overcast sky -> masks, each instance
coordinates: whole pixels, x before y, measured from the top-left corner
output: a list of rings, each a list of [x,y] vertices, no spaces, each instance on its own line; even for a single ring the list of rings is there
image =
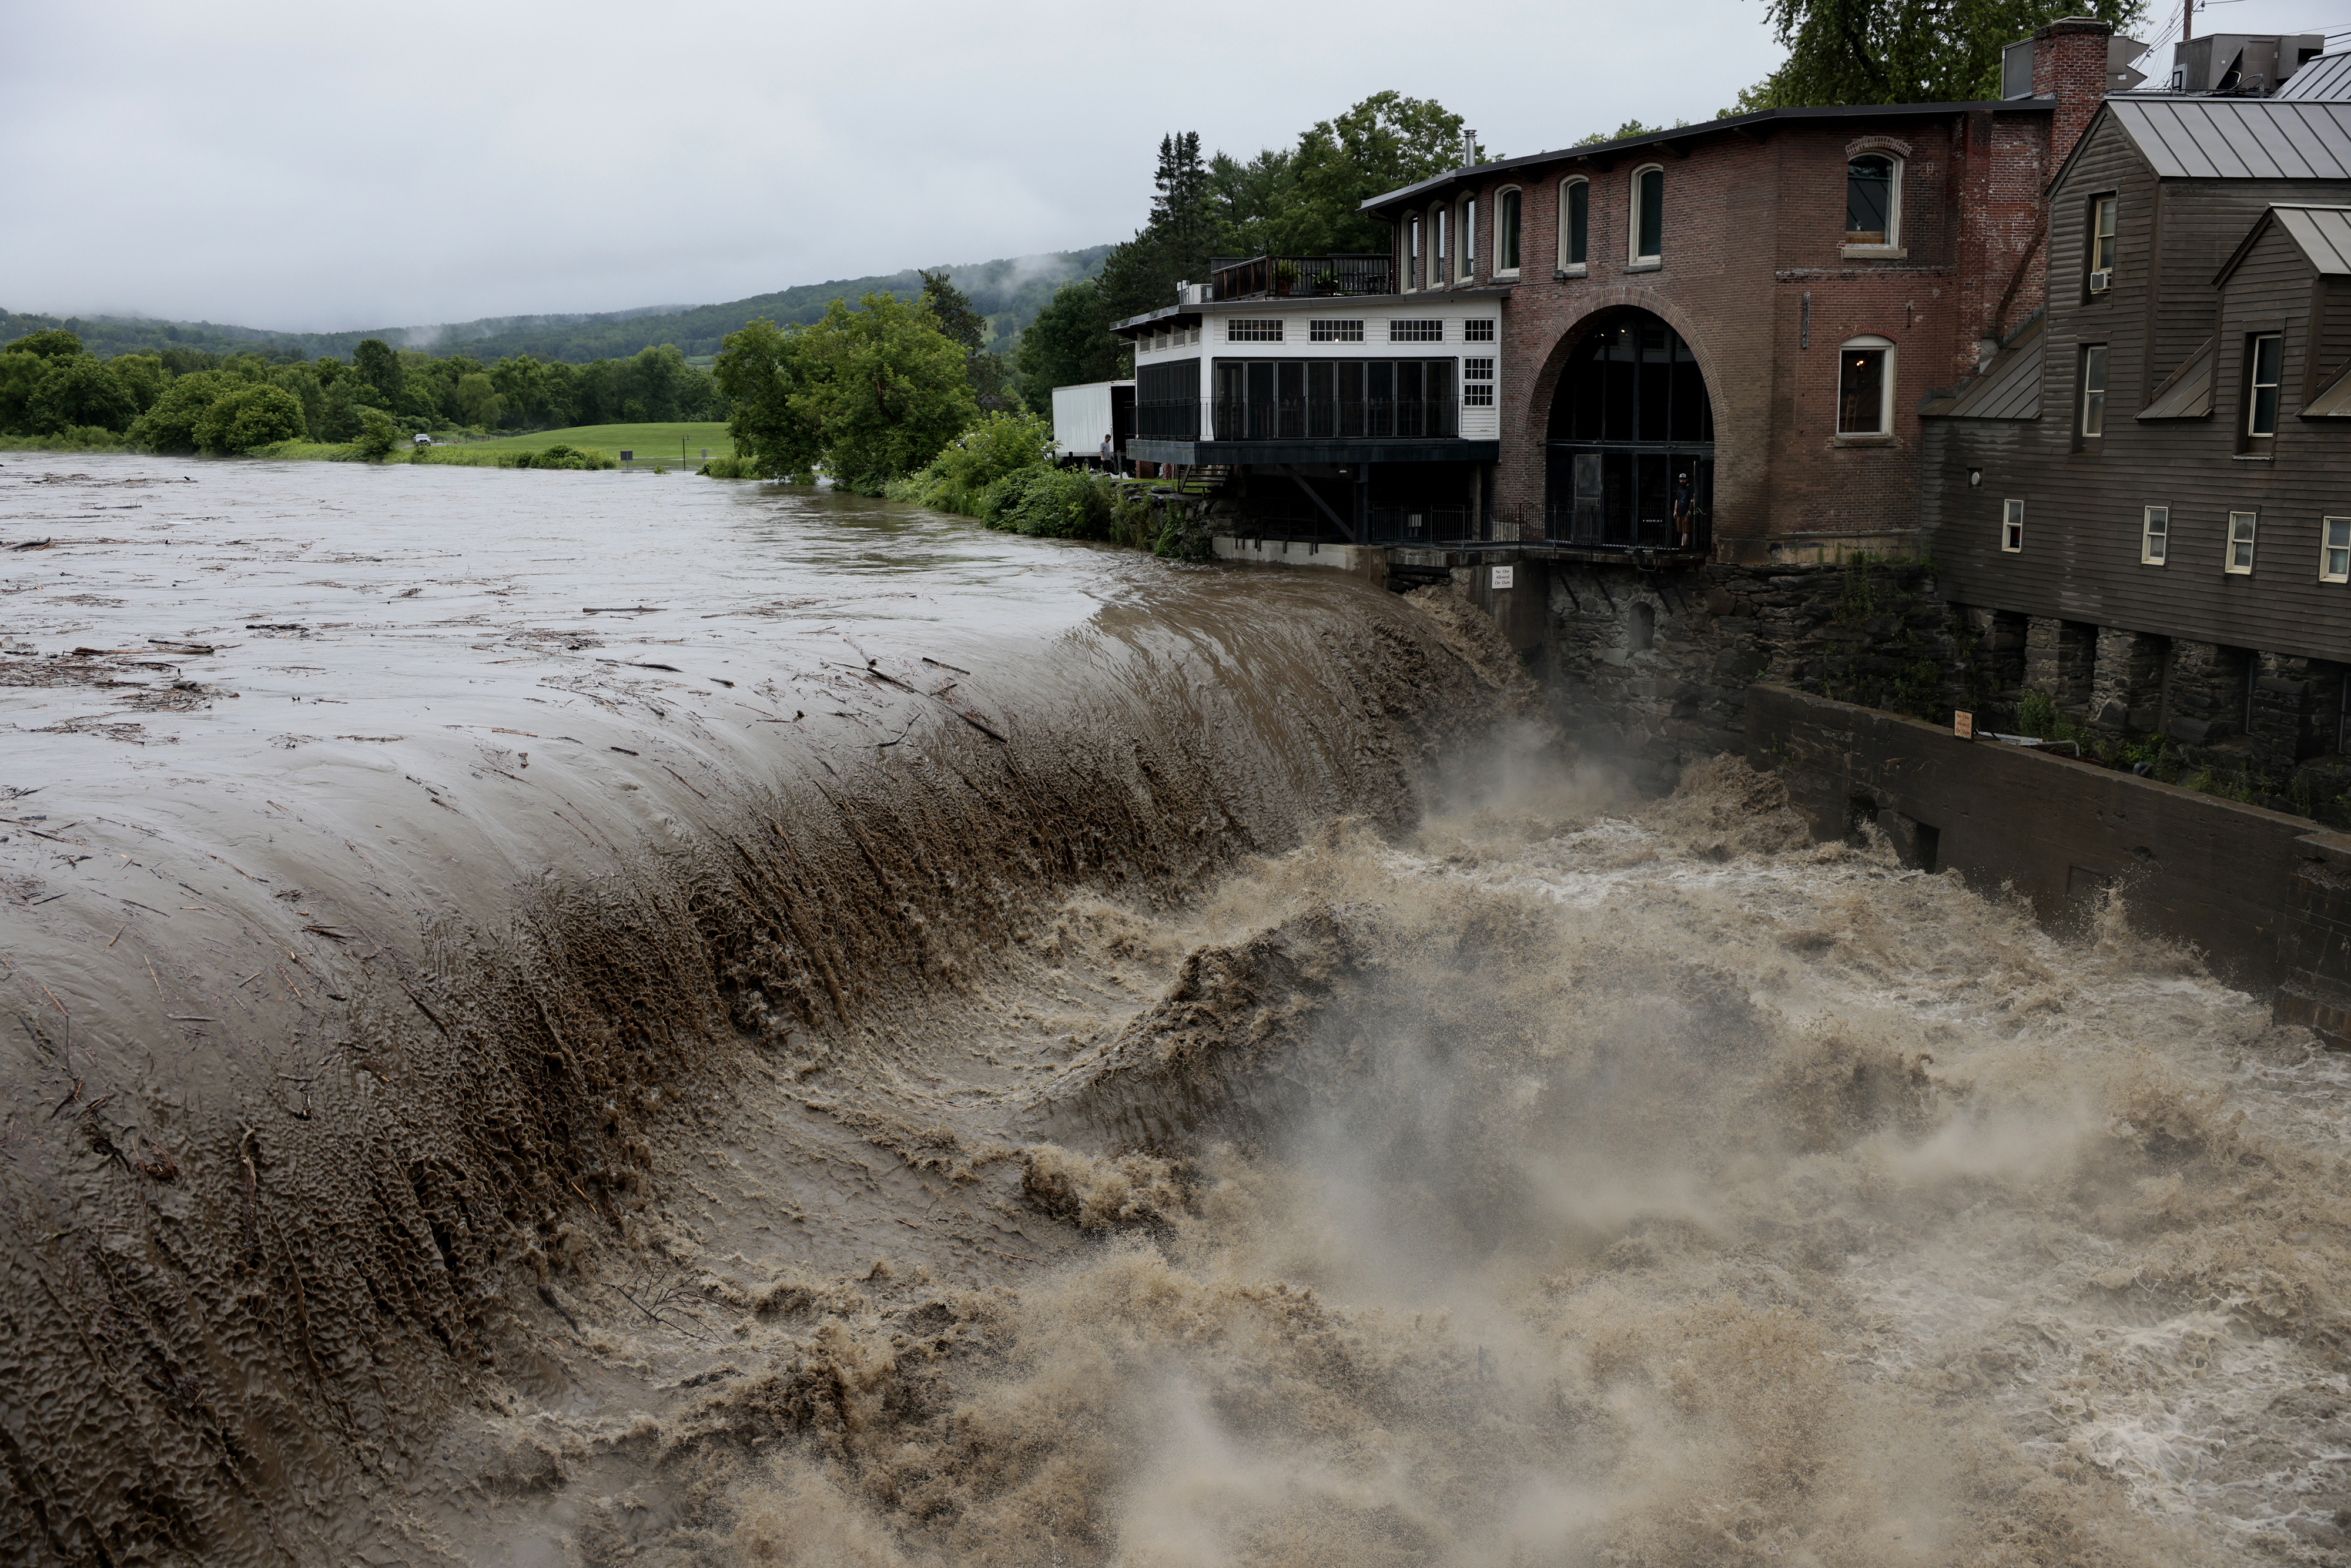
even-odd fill
[[[726,300],[807,282],[1067,248],[1126,237],[1144,218],[1157,138],[1184,128],[1236,154],[1274,145],[1383,88],[1435,99],[1467,117],[1489,149],[1512,155],[1560,145],[1635,116],[1652,123],[1709,117],[1776,64],[1759,0],[1587,4],[1168,5],[684,4],[410,4],[346,7],[230,0],[203,5],[16,0],[0,30],[0,143],[11,175],[0,225],[0,308],[65,314],[109,311],[318,330]],[[2351,0],[2224,0],[2199,17],[2198,32],[2341,29]]]

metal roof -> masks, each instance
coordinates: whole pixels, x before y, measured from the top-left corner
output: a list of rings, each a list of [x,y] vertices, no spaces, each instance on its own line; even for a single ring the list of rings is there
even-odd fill
[[[1730,131],[1758,137],[1774,122],[1844,119],[1946,116],[1980,110],[2002,113],[2050,112],[2056,105],[2054,97],[1963,102],[1804,107],[1766,110],[1604,141],[1580,144],[1463,167],[1360,202],[1358,211],[1372,213],[1390,204],[1402,203],[1458,182],[1475,180],[1491,173],[1543,163],[1614,155]]]
[[[2351,365],[2347,367],[2306,403],[2301,412],[2303,418],[2326,418],[2351,417]]]
[[[1952,401],[1941,406],[1928,405],[1922,413],[1943,417],[2033,421],[2039,417],[2043,378],[2043,339],[2045,318],[2036,318]]]
[[[2273,205],[2270,210],[2272,216],[2298,245],[2320,276],[2334,277],[2351,275],[2351,206],[2292,206]]]
[[[2305,101],[2351,101],[2351,52],[2322,56],[2301,66],[2273,97],[2277,99]]]
[[[2134,417],[2141,421],[2197,418],[2208,417],[2211,413],[2216,339],[2208,339],[2156,392],[2149,402]]]
[[[2110,98],[2105,107],[2131,138],[2159,178],[2304,178],[2351,180],[2351,104],[2272,99],[2131,96]]]

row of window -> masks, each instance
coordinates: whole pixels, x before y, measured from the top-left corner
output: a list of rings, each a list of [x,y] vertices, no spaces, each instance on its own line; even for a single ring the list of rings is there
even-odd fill
[[[1279,318],[1255,319],[1228,318],[1226,340],[1229,342],[1280,342],[1285,340],[1285,319]],[[1387,322],[1387,342],[1440,342],[1446,340],[1446,322],[1440,319],[1392,319]],[[1316,342],[1364,342],[1365,324],[1363,320],[1309,320],[1309,340]],[[1493,318],[1471,319],[1461,323],[1463,342],[1495,342],[1497,322]]]
[[[1407,290],[1444,287],[1452,280],[1470,281],[1476,274],[1477,197],[1470,196],[1411,215],[1405,221],[1405,286]],[[1865,153],[1848,159],[1844,242],[1847,247],[1892,250],[1898,247],[1902,160],[1886,154]],[[1627,266],[1662,264],[1665,167],[1654,164],[1634,170],[1627,182]],[[1591,180],[1576,174],[1561,182],[1558,212],[1557,271],[1574,275],[1588,268]],[[1523,193],[1514,187],[1496,193],[1493,275],[1512,277],[1521,272]]]
[[[2247,334],[2244,356],[2243,419],[2238,432],[2240,449],[2257,454],[2267,451],[2277,432],[2283,359],[2283,336],[2276,333]],[[2085,441],[2103,437],[2107,393],[2109,350],[2106,344],[2084,344],[2079,347],[2079,392],[2077,433]]]
[[[1201,328],[1196,323],[1189,327],[1176,327],[1144,335],[1138,341],[1137,348],[1144,351],[1163,351],[1175,348],[1196,344],[1201,340]]]
[[[2318,580],[2351,584],[2351,517],[2322,517]],[[2258,511],[2229,512],[2222,565],[2224,574],[2247,575],[2253,573],[2259,521]],[[2141,564],[2159,568],[2168,563],[2170,507],[2150,505],[2143,509]],[[2025,502],[2012,497],[2003,502],[2001,547],[2004,553],[2022,553],[2024,548]]]

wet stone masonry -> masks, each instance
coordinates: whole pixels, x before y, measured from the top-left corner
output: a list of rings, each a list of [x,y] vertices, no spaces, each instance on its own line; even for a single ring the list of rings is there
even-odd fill
[[[1947,725],[1957,709],[1974,713],[1978,729],[2074,738],[2087,758],[2338,826],[2351,824],[2351,758],[2340,755],[2345,667],[1945,602],[1928,564],[1874,561],[1833,565],[1715,564],[1666,567],[1524,559],[1510,564],[1511,586],[1494,589],[1490,563],[1453,568],[1453,580],[1489,611],[1542,682],[1559,717],[1588,740],[1614,752],[1640,784],[1668,788],[1688,763],[1741,747],[1747,685],[1758,681]]]

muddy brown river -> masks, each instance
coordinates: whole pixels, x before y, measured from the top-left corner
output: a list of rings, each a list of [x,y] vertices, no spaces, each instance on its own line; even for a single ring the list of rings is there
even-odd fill
[[[690,477],[3,455],[0,475],[0,991],[8,1003],[0,1178],[0,1558],[52,1563],[1056,1565],[1980,1565],[2351,1563],[2351,1385],[2344,1363],[2351,1187],[2343,1063],[2112,908],[2086,930],[2048,934],[2001,890],[1904,870],[1879,842],[1813,845],[1771,779],[1721,758],[1663,800],[1632,798],[1589,739],[1562,733],[1488,623],[1446,592],[1396,596],[1322,573],[1182,566],[829,494]]]

